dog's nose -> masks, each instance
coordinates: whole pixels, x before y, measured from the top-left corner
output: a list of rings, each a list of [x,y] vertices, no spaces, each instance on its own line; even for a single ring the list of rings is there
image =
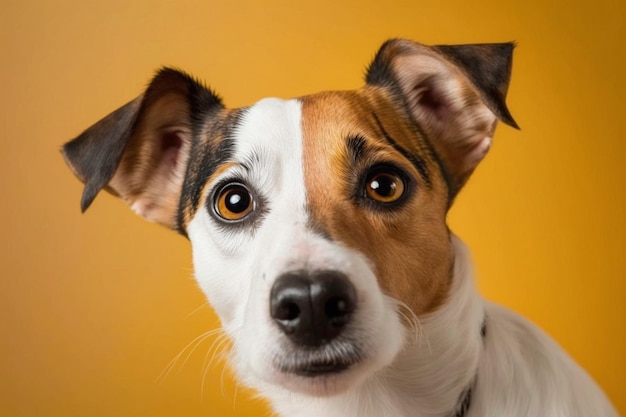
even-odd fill
[[[281,275],[272,286],[270,297],[270,312],[271,316],[287,336],[297,344],[305,346],[320,346],[328,343],[339,335],[349,320],[356,306],[356,291],[353,285],[344,274],[336,271],[293,271]]]

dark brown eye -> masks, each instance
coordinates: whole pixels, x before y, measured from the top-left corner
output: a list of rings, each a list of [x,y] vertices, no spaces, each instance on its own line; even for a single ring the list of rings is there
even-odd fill
[[[365,186],[366,195],[374,201],[382,203],[392,203],[397,201],[404,195],[406,187],[403,179],[396,171],[389,169],[380,169],[373,171],[366,177]]]
[[[238,221],[243,219],[254,210],[254,201],[253,197],[248,189],[245,185],[238,183],[231,183],[222,187],[217,196],[215,203],[215,211],[221,218],[227,221]]]

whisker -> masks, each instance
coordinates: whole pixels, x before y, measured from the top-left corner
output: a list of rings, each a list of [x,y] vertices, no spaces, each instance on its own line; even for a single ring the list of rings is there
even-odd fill
[[[178,372],[186,365],[194,351],[200,346],[200,343],[197,343],[189,352],[187,355],[187,356],[181,365],[178,369]],[[223,336],[221,334],[217,336],[216,340]],[[221,332],[222,329],[216,329],[219,330],[215,333],[217,333]],[[206,338],[205,337],[202,341],[206,340]],[[215,341],[212,342],[215,343]]]
[[[222,398],[225,399],[226,399],[225,382],[224,378],[227,368],[225,365],[222,369],[222,370],[220,378],[220,382]]]
[[[420,320],[410,307],[403,302],[399,300],[393,299],[393,301],[398,307],[397,313],[408,323],[408,327],[415,336],[415,341],[419,349],[422,345],[422,340],[425,340],[429,353],[433,354],[430,342],[428,336],[424,330]]]
[[[187,319],[193,315],[197,313],[203,309],[209,307],[209,305],[206,301],[199,306],[190,312],[185,316],[185,319]]]
[[[237,397],[239,386],[239,384],[237,378],[235,378],[234,387],[233,398],[233,402],[232,404],[234,410],[236,406],[236,404]]]
[[[227,350],[230,351],[230,347],[228,345],[230,341],[226,334],[222,333],[212,344],[207,351],[204,359],[200,390],[201,402],[205,401],[204,400],[204,396],[206,379],[209,371],[213,364],[215,358],[218,353],[222,353]]]
[[[213,354],[212,354],[210,359],[206,365],[206,367],[211,367],[216,357],[219,353],[223,353],[225,349],[225,345],[229,343],[231,341],[226,337],[225,333],[219,340],[219,343],[217,339],[216,340],[211,348],[215,347],[214,348]],[[207,357],[209,352],[207,352],[207,356],[205,356],[205,361]]]
[[[200,344],[209,337],[213,335],[222,331],[222,329],[214,329],[204,333],[200,335],[195,338],[190,342],[167,364],[163,370],[155,380],[156,383],[162,383],[169,375],[180,359],[190,347],[191,349],[184,362],[179,369],[180,371],[187,361],[189,357]]]
[[[197,343],[194,347],[188,354],[181,366],[179,368],[179,372],[186,364],[192,355],[195,350],[199,347],[200,343]],[[215,344],[215,341],[220,339],[223,337],[225,337],[223,332],[221,328],[219,329],[215,329],[215,331],[212,331],[212,335],[216,333],[220,333],[213,342],[212,345]],[[205,338],[204,337],[203,341],[207,339]]]

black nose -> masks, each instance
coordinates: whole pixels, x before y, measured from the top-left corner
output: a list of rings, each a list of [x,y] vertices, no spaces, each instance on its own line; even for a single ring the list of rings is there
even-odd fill
[[[307,346],[320,346],[328,343],[339,335],[349,320],[356,306],[356,289],[344,274],[336,271],[293,271],[281,275],[272,286],[270,297],[270,314],[285,334],[297,344]]]

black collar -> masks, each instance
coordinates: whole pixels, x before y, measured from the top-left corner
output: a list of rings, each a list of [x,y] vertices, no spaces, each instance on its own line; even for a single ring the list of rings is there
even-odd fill
[[[461,399],[457,408],[457,410],[453,417],[465,417],[468,411],[471,404],[472,392],[476,384],[476,376],[469,387],[465,390],[461,396]],[[484,343],[486,335],[486,320],[483,320],[481,327],[481,337]]]
[[[470,386],[465,391],[461,398],[462,398],[454,417],[464,417],[469,409],[471,402],[472,393],[472,389],[475,384],[475,379]]]

